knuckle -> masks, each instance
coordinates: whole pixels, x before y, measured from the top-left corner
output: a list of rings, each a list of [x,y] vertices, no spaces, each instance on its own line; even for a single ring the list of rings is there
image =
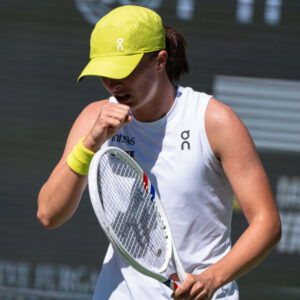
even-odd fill
[[[109,124],[109,122],[107,118],[103,117],[102,117],[100,118],[99,118],[97,123],[102,127],[104,127],[104,128],[108,126]]]
[[[196,283],[195,281],[195,287],[198,289],[203,289],[204,290],[205,289],[204,285],[201,281],[197,281]]]
[[[112,121],[112,125],[115,127],[119,127],[121,125],[121,121],[117,119],[113,119]]]
[[[186,282],[190,284],[194,283],[196,280],[195,276],[191,274],[188,274],[184,282]]]

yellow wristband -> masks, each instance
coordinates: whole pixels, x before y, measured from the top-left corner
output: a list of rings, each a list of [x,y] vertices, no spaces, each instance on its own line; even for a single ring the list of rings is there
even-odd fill
[[[87,175],[88,173],[90,163],[95,153],[92,151],[86,148],[82,143],[85,137],[83,137],[73,149],[67,158],[67,163],[71,170],[81,175]]]

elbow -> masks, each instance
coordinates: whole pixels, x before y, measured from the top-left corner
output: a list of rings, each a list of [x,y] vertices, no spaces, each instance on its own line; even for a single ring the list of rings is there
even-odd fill
[[[276,245],[280,241],[282,234],[282,230],[280,218],[278,215],[278,219],[275,225],[274,224],[273,235],[274,245]]]
[[[55,217],[49,210],[50,209],[44,206],[46,205],[43,205],[43,202],[40,195],[39,194],[38,205],[38,209],[36,215],[36,216],[38,220],[42,225],[44,227],[47,229],[53,229],[58,227],[59,225],[56,218]]]
[[[57,223],[57,219],[56,221],[52,212],[52,215],[50,209],[49,211],[49,206],[45,205],[45,204],[50,202],[48,197],[45,196],[45,185],[41,190],[38,196],[38,207],[37,211],[36,216],[41,225],[47,229],[53,229],[59,226]]]
[[[279,244],[280,238],[281,240],[282,231],[280,218],[279,216],[273,220],[271,227],[269,231],[270,243],[272,247],[275,247],[278,242]]]
[[[36,216],[38,220],[42,225],[44,227],[47,229],[54,229],[58,227],[58,226],[51,217],[50,217],[45,213],[40,210],[42,209],[38,209],[37,214]]]

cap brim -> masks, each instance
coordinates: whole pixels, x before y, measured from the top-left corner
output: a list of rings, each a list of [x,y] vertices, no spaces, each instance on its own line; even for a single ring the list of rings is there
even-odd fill
[[[100,57],[95,58],[91,59],[80,75],[77,80],[79,81],[87,76],[98,76],[110,78],[115,79],[121,79],[126,77],[131,74],[138,64],[143,56],[143,53],[139,54],[122,56]]]

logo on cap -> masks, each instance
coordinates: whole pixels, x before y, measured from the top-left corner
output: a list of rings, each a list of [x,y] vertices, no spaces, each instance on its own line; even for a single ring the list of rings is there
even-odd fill
[[[117,42],[117,48],[116,46],[117,50],[118,51],[124,51],[123,43],[124,39],[122,38],[118,38],[116,42]]]

